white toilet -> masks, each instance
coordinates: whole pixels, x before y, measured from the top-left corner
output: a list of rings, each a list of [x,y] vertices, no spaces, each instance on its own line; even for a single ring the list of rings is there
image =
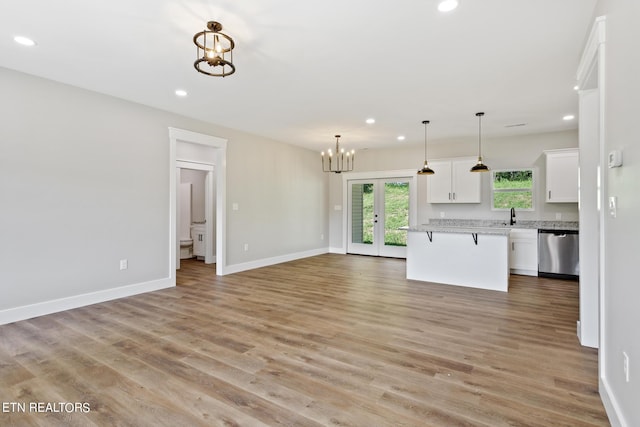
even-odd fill
[[[180,259],[188,259],[193,258],[193,240],[190,238],[181,238],[180,241]]]

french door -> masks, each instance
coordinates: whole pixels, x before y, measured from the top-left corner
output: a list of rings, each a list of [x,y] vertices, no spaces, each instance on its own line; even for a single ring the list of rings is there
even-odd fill
[[[409,225],[410,178],[383,178],[377,179],[348,180],[348,230],[347,253],[402,258],[406,258],[406,244],[407,232],[397,228]]]

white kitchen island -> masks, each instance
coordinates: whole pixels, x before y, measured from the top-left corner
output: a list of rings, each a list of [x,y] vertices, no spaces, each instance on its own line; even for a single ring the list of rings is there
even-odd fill
[[[408,229],[407,252],[406,266],[408,279],[508,292],[509,268],[509,229],[488,227],[450,227],[422,225]]]

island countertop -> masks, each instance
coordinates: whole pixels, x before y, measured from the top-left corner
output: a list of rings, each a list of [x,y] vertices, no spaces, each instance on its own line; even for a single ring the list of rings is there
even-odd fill
[[[508,235],[512,229],[544,229],[567,230],[579,230],[578,221],[541,221],[521,220],[512,225],[507,222],[498,220],[481,220],[459,219],[441,219],[429,219],[429,223],[401,228],[407,231],[420,232],[466,233],[471,233],[497,235]]]
[[[499,235],[508,236],[512,228],[504,227],[485,227],[463,226],[449,226],[425,224],[421,224],[421,225],[403,228],[404,229],[410,232],[436,232],[447,233],[470,234]]]

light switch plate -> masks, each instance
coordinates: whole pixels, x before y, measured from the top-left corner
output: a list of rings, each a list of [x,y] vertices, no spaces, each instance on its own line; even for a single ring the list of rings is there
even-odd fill
[[[614,168],[622,166],[622,152],[619,150],[612,150],[608,155],[608,167],[610,168]]]

